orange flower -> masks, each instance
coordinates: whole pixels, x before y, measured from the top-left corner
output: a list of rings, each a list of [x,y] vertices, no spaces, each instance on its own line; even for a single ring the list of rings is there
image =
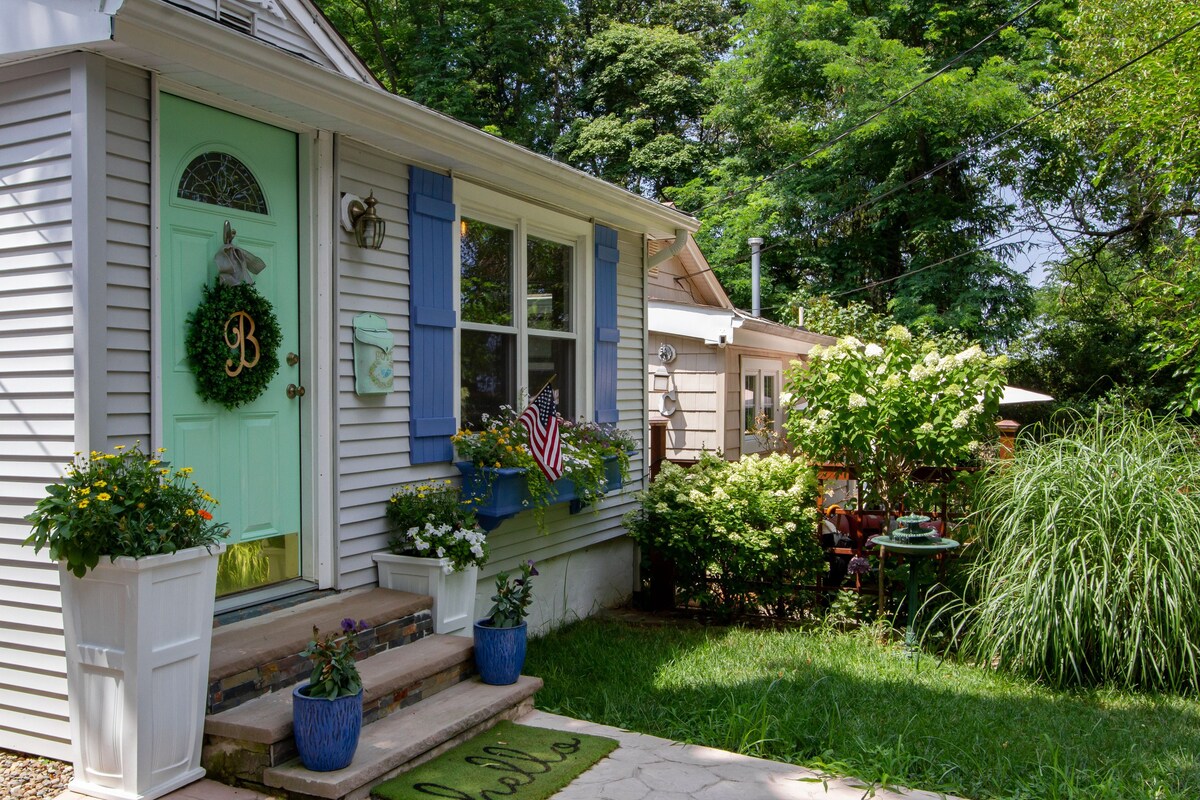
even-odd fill
[[[207,521],[211,521],[213,517],[211,513],[206,510],[202,509],[197,512],[201,518]]]

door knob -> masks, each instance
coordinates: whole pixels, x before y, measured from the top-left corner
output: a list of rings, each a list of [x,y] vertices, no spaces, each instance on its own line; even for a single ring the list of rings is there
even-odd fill
[[[302,397],[305,395],[306,391],[304,387],[293,384],[288,384],[286,391],[287,397],[290,399],[294,399],[297,397]]]
[[[289,352],[286,357],[286,361],[287,365],[292,366],[296,366],[300,361],[299,355],[293,352]]]

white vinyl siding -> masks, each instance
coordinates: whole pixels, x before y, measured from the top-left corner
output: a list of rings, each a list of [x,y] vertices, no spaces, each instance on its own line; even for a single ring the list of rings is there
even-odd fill
[[[429,478],[431,470],[457,474],[450,465],[409,466],[409,386],[408,165],[385,153],[343,138],[338,141],[337,190],[365,197],[371,190],[378,201],[377,212],[387,223],[387,235],[381,251],[358,248],[352,236],[338,227],[335,323],[337,338],[336,432],[338,553],[337,588],[347,589],[376,582],[372,553],[385,549],[388,537],[384,512],[387,498],[402,483]],[[394,388],[390,394],[359,397],[354,388],[352,337],[353,318],[364,311],[381,315],[394,335]]]
[[[140,440],[144,449],[151,446],[151,210],[150,78],[146,72],[108,61],[106,68],[106,142],[107,326],[106,435],[109,447]]]
[[[76,449],[72,211],[71,68],[66,60],[0,68],[0,747],[58,758],[70,758],[61,613],[57,570],[45,556],[21,545],[30,532],[25,517]]]

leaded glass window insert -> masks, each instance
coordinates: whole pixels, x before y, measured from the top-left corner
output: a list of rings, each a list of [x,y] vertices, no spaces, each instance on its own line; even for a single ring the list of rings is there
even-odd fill
[[[268,211],[264,193],[259,183],[249,168],[237,158],[227,153],[212,151],[196,156],[185,169],[177,191],[178,197],[187,200],[266,215]]]

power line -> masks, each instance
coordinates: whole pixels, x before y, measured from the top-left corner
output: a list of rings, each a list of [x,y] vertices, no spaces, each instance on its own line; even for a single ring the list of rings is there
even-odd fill
[[[744,194],[762,185],[799,166],[811,158],[832,147],[903,102],[917,91],[945,73],[1003,30],[1016,23],[1044,0],[1035,0],[1016,15],[993,30],[969,48],[953,57],[934,72],[907,90],[895,99],[872,113],[866,118],[846,129],[793,163],[784,166],[756,180],[749,186],[732,191],[696,209],[692,214],[699,214],[712,207]]]

